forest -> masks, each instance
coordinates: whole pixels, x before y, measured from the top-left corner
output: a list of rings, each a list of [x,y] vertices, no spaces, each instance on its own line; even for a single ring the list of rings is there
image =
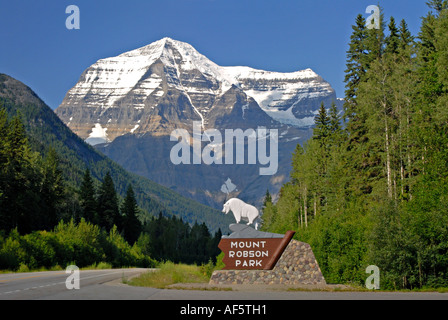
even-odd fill
[[[444,0],[428,1],[429,11],[422,19],[419,33],[412,36],[405,20],[398,22],[392,16],[387,22],[382,11],[379,29],[370,28],[362,15],[358,15],[353,26],[346,58],[344,109],[341,113],[333,106],[322,106],[317,116],[312,138],[302,146],[298,145],[292,157],[292,169],[289,182],[282,187],[278,199],[273,200],[268,191],[263,208],[264,229],[273,232],[297,231],[296,238],[310,244],[328,283],[354,283],[362,285],[367,276],[365,272],[367,265],[377,265],[380,271],[382,289],[406,289],[448,286],[448,62],[448,3]]]
[[[209,229],[213,232],[226,229],[229,223],[227,217],[223,215],[219,215],[219,211],[188,198],[182,196],[170,189],[143,177],[129,172],[85,142],[68,128],[45,102],[40,99],[34,91],[23,83],[5,74],[0,74],[0,107],[5,108],[9,121],[18,115],[24,127],[31,151],[37,152],[45,159],[53,148],[59,158],[59,167],[62,171],[62,175],[66,184],[66,188],[71,189],[74,202],[66,208],[66,214],[75,216],[80,215],[76,199],[77,191],[81,185],[86,169],[90,170],[91,177],[96,188],[100,186],[107,173],[111,176],[120,201],[126,197],[128,187],[131,183],[141,212],[140,218],[144,221],[156,216],[161,212],[165,215],[174,215],[193,225],[196,220],[206,223]]]
[[[213,238],[205,223],[191,225],[174,216],[165,218],[160,211],[158,219],[141,219],[141,210],[138,206],[132,185],[128,186],[126,195],[122,201],[117,194],[111,174],[107,172],[101,184],[96,187],[88,168],[85,172],[79,189],[75,188],[63,176],[58,153],[52,147],[43,157],[38,151],[33,151],[20,114],[9,118],[6,109],[0,107],[0,270],[26,270],[42,268],[64,267],[70,263],[82,267],[105,263],[113,267],[134,266],[154,266],[157,261],[167,261],[204,264],[215,260],[218,254],[217,243],[221,237],[220,229]]]

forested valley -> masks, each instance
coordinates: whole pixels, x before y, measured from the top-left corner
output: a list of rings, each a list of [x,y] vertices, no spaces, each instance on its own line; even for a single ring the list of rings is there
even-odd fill
[[[72,263],[79,267],[94,266],[102,263],[112,267],[135,266],[150,267],[161,261],[168,261],[196,264],[204,264],[215,261],[218,254],[217,242],[222,237],[219,229],[213,238],[204,222],[191,225],[174,216],[169,217],[160,212],[158,218],[142,219],[141,210],[138,206],[132,185],[128,186],[126,196],[122,200],[118,195],[111,175],[108,171],[100,185],[95,185],[89,170],[85,171],[80,188],[74,188],[72,183],[65,180],[60,165],[60,157],[54,148],[50,147],[45,156],[32,150],[32,145],[23,125],[21,114],[9,118],[5,108],[0,107],[0,270],[25,271],[43,268],[63,268]]]

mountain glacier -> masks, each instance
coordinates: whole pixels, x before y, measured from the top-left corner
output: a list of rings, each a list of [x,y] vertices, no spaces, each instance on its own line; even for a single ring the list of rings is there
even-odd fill
[[[112,141],[117,137],[127,133],[139,133],[150,132],[154,134],[165,135],[175,127],[166,122],[159,109],[164,106],[165,102],[177,103],[168,97],[174,89],[178,93],[173,99],[185,99],[190,110],[182,110],[175,120],[171,117],[169,122],[177,121],[176,126],[183,127],[182,122],[193,119],[202,121],[206,128],[209,124],[209,114],[219,99],[230,89],[235,88],[254,100],[268,116],[281,123],[301,127],[307,127],[313,124],[315,113],[322,100],[328,105],[337,98],[331,86],[310,69],[288,73],[283,73],[258,70],[248,67],[221,67],[198,52],[189,44],[168,38],[164,38],[149,45],[122,54],[116,57],[101,59],[84,71],[76,85],[67,93],[62,103],[56,111],[62,120],[81,137],[94,143],[100,141]]]
[[[259,204],[267,189],[274,195],[289,176],[291,156],[297,144],[305,141],[310,137],[314,118],[322,101],[328,108],[333,101],[340,104],[332,87],[311,69],[285,73],[259,70],[244,66],[220,66],[198,52],[189,44],[168,38],[164,38],[148,45],[113,57],[99,60],[83,72],[75,86],[68,91],[62,103],[56,110],[57,115],[78,135],[129,170],[146,177],[211,206],[218,207],[230,196],[237,196],[254,204]],[[252,165],[173,165],[170,161],[170,134],[177,129],[184,129],[191,133],[193,122],[200,122],[203,130],[248,129],[266,128],[279,130],[279,171],[273,177],[259,177],[258,168]],[[232,192],[221,190],[228,180],[232,182]]]

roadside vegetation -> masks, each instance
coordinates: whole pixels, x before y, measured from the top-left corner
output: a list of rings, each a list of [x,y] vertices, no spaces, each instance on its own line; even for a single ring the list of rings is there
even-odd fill
[[[151,267],[155,265],[155,261],[143,254],[140,248],[136,245],[130,246],[114,227],[108,233],[97,226],[83,220],[77,224],[72,220],[67,223],[62,222],[52,231],[36,231],[22,236],[14,229],[5,237],[0,235],[0,269],[19,272],[65,269],[69,265],[75,265],[81,268],[100,269],[132,266],[139,267]]]
[[[89,266],[96,268],[107,266],[115,268],[132,266],[137,267],[153,267],[157,261],[169,260],[177,263],[206,264],[210,259],[215,260],[219,252],[217,245],[221,237],[220,229],[213,237],[205,223],[190,224],[174,216],[166,216],[160,211],[158,217],[142,219],[142,209],[138,207],[133,187],[129,184],[124,199],[120,199],[112,176],[108,171],[99,185],[95,184],[89,169],[86,169],[79,188],[74,188],[71,181],[63,176],[61,156],[54,148],[50,148],[47,154],[43,155],[33,149],[34,139],[27,134],[21,114],[10,117],[0,100],[0,269],[15,272],[27,272],[33,270],[57,270],[73,264],[81,268]]]
[[[207,263],[209,264],[199,266],[195,265],[177,264],[170,262],[164,262],[157,266],[158,270],[145,273],[135,278],[126,281],[127,284],[135,286],[151,287],[156,288],[166,288],[171,285],[181,283],[208,283],[214,266],[212,262]]]
[[[263,230],[280,233],[295,229],[297,239],[310,244],[327,282],[364,285],[367,265],[375,265],[380,269],[381,288],[393,290],[405,289],[448,288],[448,115],[447,111],[448,99],[448,0],[430,0],[430,13],[422,18],[420,32],[413,37],[404,20],[398,22],[391,16],[387,22],[381,13],[379,29],[368,28],[362,13],[356,19],[347,52],[345,106],[342,114],[333,106],[322,106],[316,118],[313,137],[302,146],[298,145],[292,159],[292,169],[289,182],[282,187],[278,200],[274,204],[268,192],[263,211]]]

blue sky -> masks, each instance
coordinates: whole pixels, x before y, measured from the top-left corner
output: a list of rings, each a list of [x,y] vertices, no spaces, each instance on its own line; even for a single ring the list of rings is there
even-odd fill
[[[357,15],[365,12],[367,6],[378,4],[378,0],[133,0],[70,0],[34,1],[28,0],[0,1],[0,71],[16,78],[32,88],[53,110],[60,104],[66,93],[75,84],[84,70],[99,59],[113,56],[143,46],[167,36],[191,44],[200,52],[221,66],[243,65],[266,70],[288,72],[311,68],[325,79],[335,88],[338,97],[344,97],[344,76],[346,52],[352,26]],[[384,0],[379,3],[384,9],[385,17],[394,16],[397,21],[405,18],[414,36],[418,32],[422,18],[429,10],[424,0]],[[64,25],[69,14],[65,14],[66,7],[73,4],[80,8],[80,30],[68,30]]]

